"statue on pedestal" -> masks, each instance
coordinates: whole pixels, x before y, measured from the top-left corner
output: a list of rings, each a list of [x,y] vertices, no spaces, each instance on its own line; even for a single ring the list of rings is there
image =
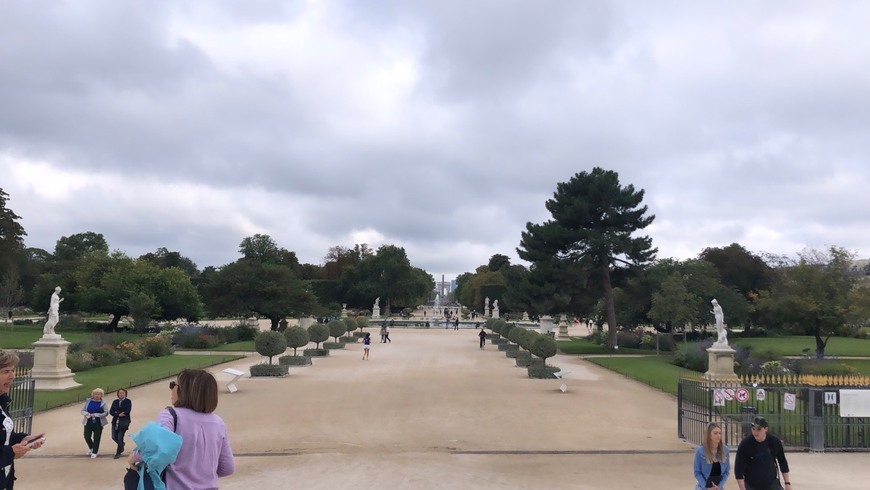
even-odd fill
[[[65,299],[58,296],[61,290],[60,286],[55,288],[55,289],[51,297],[49,310],[48,313],[48,320],[44,327],[44,336],[57,335],[55,332],[55,327],[59,321],[59,304]]]
[[[484,317],[489,317],[490,315],[490,310],[489,301],[490,301],[488,297],[486,297],[484,301],[483,312],[484,313]]]
[[[727,333],[724,322],[724,312],[716,299],[712,299],[711,303],[713,306],[712,312],[715,319],[715,324],[718,336],[716,342],[717,344],[728,345],[727,338]]]

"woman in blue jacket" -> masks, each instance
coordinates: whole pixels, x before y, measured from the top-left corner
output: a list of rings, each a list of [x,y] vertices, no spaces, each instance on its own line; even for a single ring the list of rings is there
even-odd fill
[[[694,475],[696,482],[696,490],[704,490],[709,489],[718,490],[723,489],[730,473],[729,450],[722,442],[722,430],[719,424],[711,421],[707,426],[705,441],[697,448],[694,460]]]
[[[81,413],[83,417],[82,423],[84,427],[84,438],[89,449],[86,454],[92,458],[96,458],[99,450],[101,437],[104,426],[108,424],[107,416],[109,415],[109,409],[105,401],[103,400],[104,392],[101,388],[96,388],[91,392],[91,397],[86,400],[82,408]]]

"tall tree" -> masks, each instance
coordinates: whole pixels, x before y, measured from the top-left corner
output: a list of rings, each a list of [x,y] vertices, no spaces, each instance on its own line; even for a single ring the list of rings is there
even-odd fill
[[[814,336],[816,343],[816,354],[818,358],[824,357],[826,345],[831,336],[850,333],[854,328],[854,319],[849,312],[859,311],[850,302],[855,299],[855,278],[849,272],[853,255],[843,248],[831,247],[827,250],[808,249],[802,252],[796,261],[789,265],[777,269],[778,278],[769,294],[762,290],[757,304],[764,314],[767,328],[784,328],[793,332]]]
[[[23,238],[26,234],[25,229],[17,222],[22,218],[7,207],[7,202],[8,194],[0,187],[0,275],[15,265],[16,259],[24,249],[24,245]]]
[[[713,264],[718,271],[724,285],[735,289],[749,299],[754,292],[768,289],[772,283],[772,270],[760,256],[752,253],[736,242],[722,248],[714,247],[704,249],[698,257]]]
[[[410,306],[419,304],[426,299],[435,286],[431,275],[420,269],[412,266],[404,249],[393,245],[382,245],[374,255],[361,260],[359,264],[345,270],[341,282],[349,304],[368,308],[375,297],[381,297],[385,304],[385,314],[389,315],[393,305]]]
[[[654,258],[656,250],[648,236],[632,237],[633,233],[648,226],[654,219],[653,215],[646,216],[647,206],[641,206],[644,190],[635,191],[633,185],[621,186],[617,173],[596,167],[590,172],[580,172],[567,182],[558,184],[554,197],[545,203],[553,218],[541,224],[527,223],[517,252],[521,258],[532,263],[556,259],[567,264],[582,264],[583,268],[599,275],[603,291],[608,327],[608,347],[616,347],[618,325],[616,319],[611,278],[613,269],[643,265]]]
[[[269,235],[256,234],[241,241],[239,251],[246,260],[286,266],[294,270],[298,269],[300,265],[295,253],[277,246],[277,244]]]
[[[108,252],[109,248],[107,242],[102,234],[93,232],[84,232],[62,237],[56,243],[54,255],[55,260],[59,262],[75,262],[90,253],[97,252]]]
[[[200,273],[196,264],[189,258],[184,256],[179,252],[173,252],[164,247],[160,247],[156,252],[150,252],[139,257],[140,260],[144,260],[152,263],[162,269],[167,269],[171,267],[175,267],[180,269],[192,278],[197,278]]]

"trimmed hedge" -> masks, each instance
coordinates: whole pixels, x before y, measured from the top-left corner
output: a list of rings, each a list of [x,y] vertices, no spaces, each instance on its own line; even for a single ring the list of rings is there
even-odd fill
[[[303,356],[316,357],[324,357],[329,356],[329,349],[312,348],[308,348],[303,351]]]
[[[280,364],[273,365],[267,364],[257,364],[251,366],[250,371],[251,377],[280,377],[288,375],[288,366]]]
[[[303,355],[302,356],[290,355],[286,355],[278,358],[279,365],[292,366],[303,366],[312,365],[311,357]]]
[[[532,365],[527,368],[528,373],[528,377],[532,379],[556,379],[552,374],[561,370],[559,367],[547,365]]]
[[[341,342],[324,342],[323,344],[323,348],[326,349],[330,350],[335,349],[344,349],[345,347],[345,343]]]
[[[521,350],[522,351],[517,351],[515,356],[516,362],[516,367],[526,367],[530,366],[532,358],[531,353],[527,351]]]

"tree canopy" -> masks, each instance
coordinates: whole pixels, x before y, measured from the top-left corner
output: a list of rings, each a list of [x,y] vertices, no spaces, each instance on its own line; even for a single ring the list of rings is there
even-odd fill
[[[612,270],[625,267],[635,267],[647,263],[655,257],[656,250],[648,236],[634,237],[633,233],[648,226],[654,219],[653,215],[646,216],[647,206],[642,206],[644,190],[635,191],[633,185],[621,186],[617,173],[596,167],[590,172],[580,172],[567,182],[559,183],[553,198],[546,202],[546,207],[553,218],[541,224],[526,223],[526,231],[522,232],[520,247],[516,250],[521,258],[535,264],[555,259],[565,264],[580,265],[583,269],[596,274],[600,277],[604,297],[609,330],[608,347],[616,347],[618,329],[614,304],[611,278]]]

